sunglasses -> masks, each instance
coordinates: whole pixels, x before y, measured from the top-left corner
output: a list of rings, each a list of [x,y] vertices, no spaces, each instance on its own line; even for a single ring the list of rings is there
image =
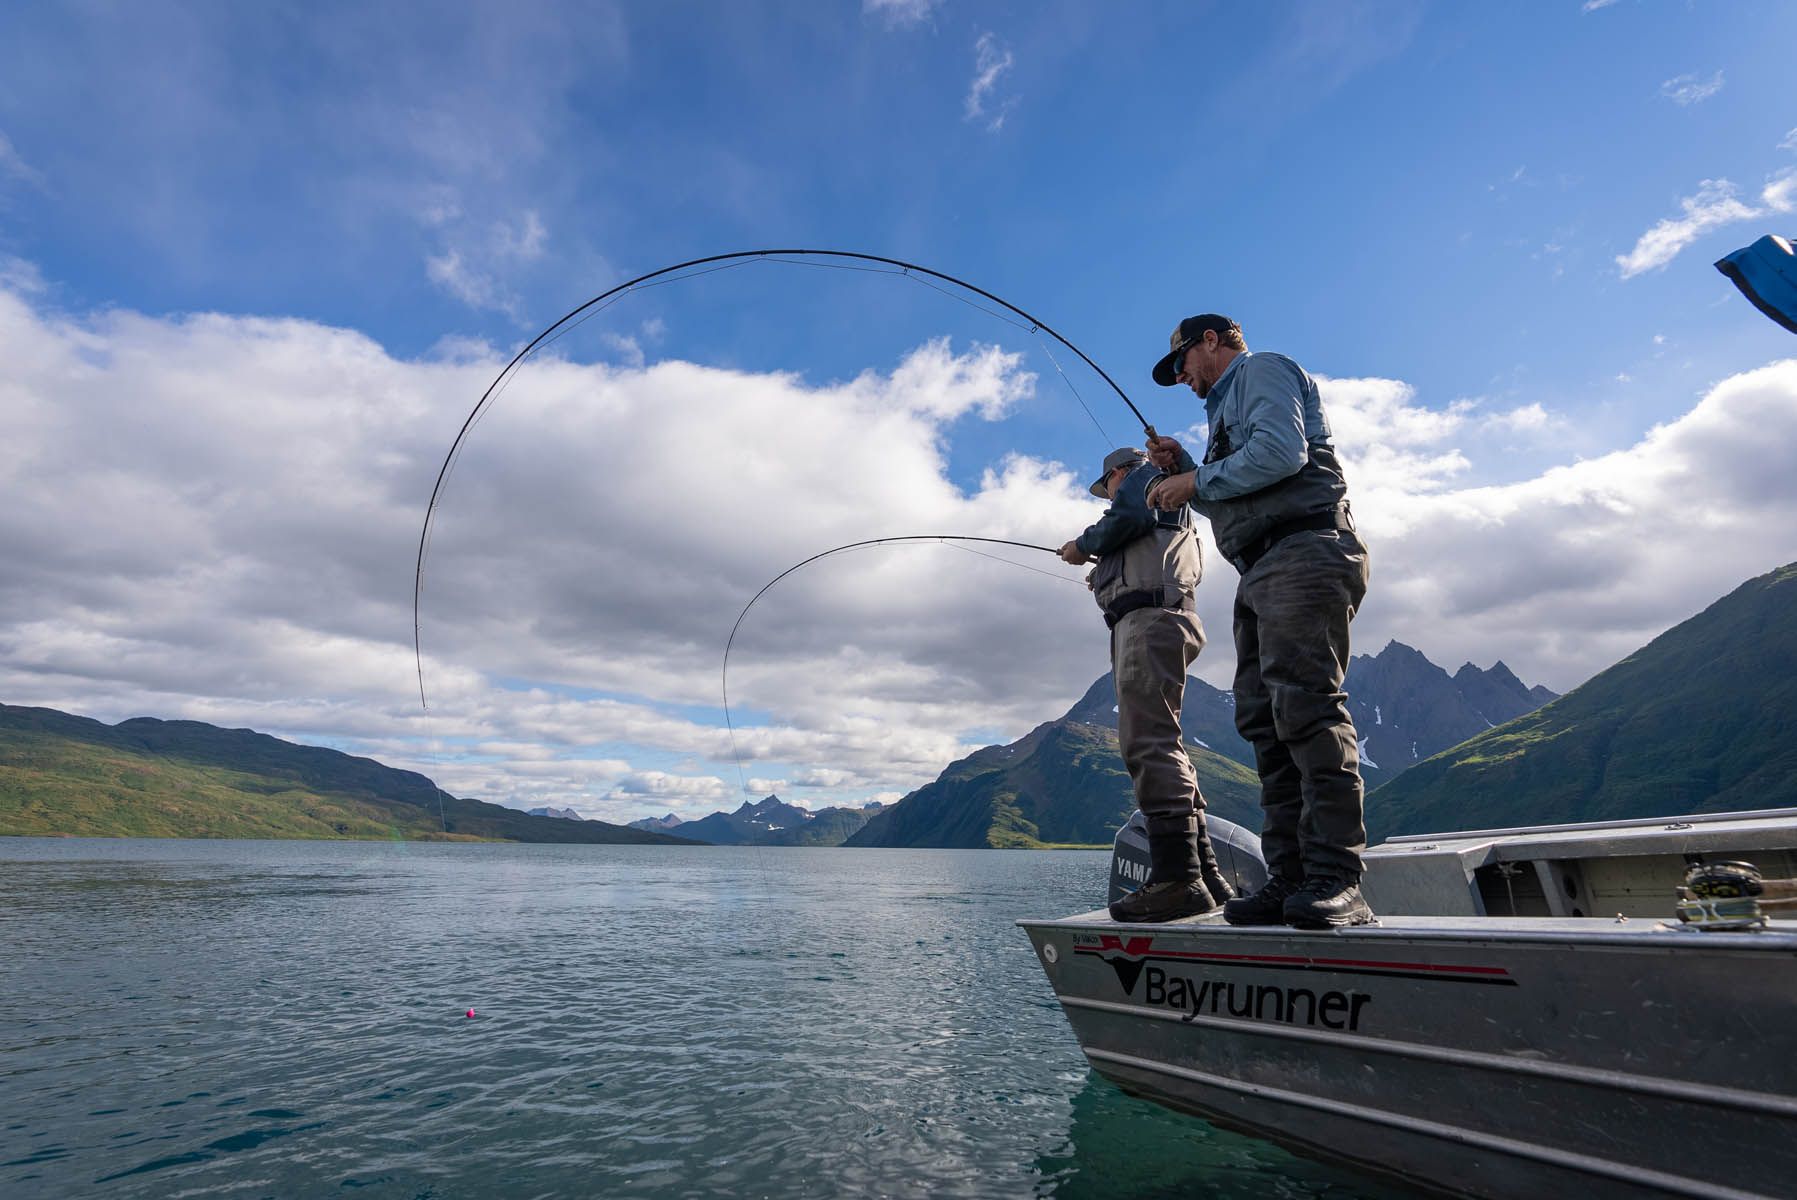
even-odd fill
[[[1184,374],[1184,361],[1186,353],[1190,348],[1201,342],[1202,334],[1198,337],[1182,339],[1173,349],[1173,371],[1176,378]]]

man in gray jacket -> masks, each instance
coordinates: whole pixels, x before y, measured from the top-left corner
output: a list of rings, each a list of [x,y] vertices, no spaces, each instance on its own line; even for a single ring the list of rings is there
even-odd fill
[[[1343,476],[1314,380],[1294,361],[1278,354],[1249,352],[1237,323],[1216,313],[1182,320],[1152,374],[1163,387],[1185,382],[1205,404],[1208,448],[1199,464],[1172,438],[1153,438],[1148,445],[1155,464],[1171,474],[1154,485],[1147,502],[1158,509],[1189,505],[1208,518],[1220,553],[1241,572],[1233,611],[1237,666],[1234,684],[1237,728],[1254,748],[1261,783],[1268,882],[1259,892],[1227,903],[1224,917],[1233,924],[1289,924],[1308,929],[1368,923],[1374,918],[1359,891],[1365,835],[1357,737],[1342,688],[1349,657],[1349,625],[1367,591],[1368,555],[1353,527]]]
[[[1102,475],[1088,488],[1093,495],[1112,501],[1102,518],[1060,549],[1063,559],[1075,565],[1100,560],[1088,579],[1111,633],[1111,658],[1117,705],[1120,749],[1147,825],[1151,866],[1143,886],[1109,906],[1116,921],[1164,921],[1213,911],[1234,895],[1219,867],[1203,818],[1204,800],[1182,740],[1180,713],[1188,669],[1204,645],[1202,626],[1195,613],[1194,592],[1201,574],[1201,554],[1191,514],[1179,505],[1162,514],[1150,511],[1145,499],[1149,487],[1161,475],[1137,448],[1120,448],[1106,458]]]

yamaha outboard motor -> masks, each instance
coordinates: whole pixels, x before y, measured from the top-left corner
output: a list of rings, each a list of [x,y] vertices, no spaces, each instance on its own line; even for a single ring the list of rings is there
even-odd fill
[[[1258,834],[1231,822],[1206,813],[1205,823],[1222,872],[1239,895],[1252,894],[1265,883],[1267,876]],[[1113,902],[1142,885],[1148,874],[1150,862],[1145,818],[1138,809],[1119,830],[1115,840],[1111,866],[1108,902]]]

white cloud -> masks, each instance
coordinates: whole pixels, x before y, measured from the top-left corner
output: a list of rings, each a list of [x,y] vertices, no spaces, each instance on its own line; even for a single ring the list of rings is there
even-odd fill
[[[1793,127],[1778,144],[1778,149],[1793,150],[1797,150],[1797,127]]]
[[[988,130],[995,132],[1001,128],[1016,103],[1016,97],[1009,97],[994,105],[995,91],[1002,76],[1013,67],[1014,59],[1010,49],[991,32],[982,32],[975,42],[975,73],[964,104],[964,118],[968,121],[983,121]]]
[[[1365,518],[1387,588],[1373,621],[1395,631],[1414,621],[1447,635],[1461,646],[1453,654],[1485,661],[1501,656],[1561,688],[1627,652],[1744,579],[1797,557],[1797,534],[1785,532],[1797,517],[1797,488],[1785,479],[1772,446],[1797,433],[1797,361],[1786,361],[1730,378],[1713,388],[1688,415],[1653,430],[1637,446],[1553,470],[1515,485],[1406,497],[1403,509],[1374,503]],[[1569,673],[1546,664],[1564,653],[1588,661],[1586,671]]]
[[[537,360],[482,423],[440,506],[423,599],[430,714],[419,713],[409,645],[410,572],[422,507],[464,400],[479,395],[503,359],[478,342],[460,342],[422,361],[395,361],[362,335],[303,322],[203,316],[165,320],[116,311],[84,319],[50,315],[17,288],[0,293],[0,346],[13,362],[0,391],[0,683],[0,697],[96,715],[184,717],[383,749],[384,760],[428,771],[456,794],[629,813],[620,763],[735,782],[730,739],[714,719],[722,638],[747,598],[785,565],[874,531],[974,532],[1055,546],[1094,515],[1071,472],[1022,456],[994,464],[974,492],[945,479],[945,432],[958,419],[996,419],[1033,398],[1034,378],[1013,354],[931,340],[885,371],[822,387],[672,362],[641,369]],[[875,550],[817,565],[767,596],[737,638],[730,683],[738,708],[770,715],[737,732],[742,760],[828,769],[867,787],[910,789],[958,754],[964,729],[1041,720],[1040,659],[1006,652],[1025,625],[1086,649],[1051,668],[1050,696],[1079,691],[1104,667],[1102,638],[1091,638],[1089,600],[1070,567],[1053,580],[930,544]],[[706,470],[703,502],[677,494],[700,478],[641,448],[675,445]],[[879,471],[842,471],[842,445],[880,446]],[[697,764],[693,771],[641,761],[643,747]],[[503,751],[527,742],[556,748],[548,759]]]
[[[793,774],[791,783],[795,786],[803,788],[838,788],[863,782],[854,772],[818,767],[798,771]]]
[[[619,780],[612,798],[653,798],[661,800],[716,802],[729,797],[730,790],[723,780],[712,776],[682,776],[660,771],[643,771],[632,773]]]
[[[1358,464],[1356,496],[1370,487],[1401,496],[1439,490],[1471,465],[1463,454],[1446,441],[1463,428],[1473,405],[1465,401],[1440,411],[1415,405],[1415,390],[1401,381],[1382,379],[1335,379],[1319,378],[1327,403],[1327,412],[1340,447],[1355,447]]]
[[[743,778],[717,714],[720,643],[749,596],[789,564],[874,533],[967,532],[1055,546],[1097,515],[1082,472],[1021,454],[993,463],[970,488],[951,483],[944,462],[954,421],[995,418],[1032,401],[1019,361],[993,349],[927,342],[888,371],[825,385],[669,361],[639,369],[536,359],[479,426],[439,507],[421,613],[431,711],[420,712],[409,643],[412,564],[422,506],[465,399],[480,395],[498,356],[400,361],[360,334],[297,320],[54,314],[17,290],[0,290],[0,562],[0,698],[102,717],[177,716],[336,745],[431,774],[453,793],[614,819],[734,806]],[[1501,486],[1466,486],[1475,455],[1555,431],[1555,415],[1535,402],[1501,410],[1475,399],[1430,406],[1399,379],[1324,379],[1325,394],[1374,562],[1374,586],[1354,631],[1362,649],[1399,636],[1445,664],[1503,658],[1528,681],[1572,686],[1748,576],[1797,557],[1797,493],[1784,450],[1797,438],[1797,362],[1782,362],[1717,383],[1689,413],[1623,450]],[[829,790],[838,803],[903,792],[935,777],[975,730],[1014,736],[1065,709],[1106,667],[1103,631],[1077,571],[1016,551],[1051,579],[935,544],[866,549],[822,560],[767,592],[740,628],[729,676],[741,760],[758,782]],[[1212,640],[1198,667],[1214,683],[1228,681],[1232,572],[1212,555],[1199,606]],[[842,470],[841,446],[879,447],[878,470]],[[679,445],[681,469],[641,449]]]
[[[1797,172],[1785,172],[1767,184],[1762,191],[1761,198],[1765,213],[1790,213],[1797,204]]]
[[[1740,200],[1735,185],[1726,179],[1701,181],[1696,194],[1680,200],[1682,216],[1664,219],[1640,236],[1632,251],[1615,259],[1624,279],[1664,266],[1688,246],[1709,232],[1733,224],[1792,211],[1794,194],[1797,190],[1797,172],[1784,172],[1774,178],[1762,189],[1759,207]]]
[[[17,294],[30,295],[40,294],[46,290],[46,284],[36,264],[23,259],[0,254],[0,288]]]
[[[1581,13],[1589,13],[1603,9],[1611,6],[1617,2],[1617,0],[1585,0],[1581,7]]]
[[[474,309],[502,312],[516,319],[521,318],[521,300],[505,279],[519,268],[542,258],[549,234],[536,211],[527,211],[514,222],[497,221],[477,231],[468,229],[457,206],[448,204],[428,208],[420,217],[427,224],[446,229],[457,242],[426,258],[426,275],[452,296]]]
[[[517,298],[509,293],[502,293],[497,283],[488,275],[470,268],[464,261],[459,250],[452,248],[439,255],[426,256],[426,275],[451,295],[473,308],[516,312]]]
[[[1561,423],[1538,402],[1532,402],[1506,412],[1489,414],[1481,422],[1487,429],[1517,433],[1538,433],[1546,431]]]
[[[640,368],[645,364],[646,358],[640,342],[636,337],[608,331],[600,335],[602,341],[618,353],[620,361],[627,367]]]
[[[1724,73],[1719,70],[1707,80],[1690,74],[1675,77],[1662,82],[1660,94],[1682,106],[1688,106],[1710,98],[1719,92],[1724,84]]]
[[[863,0],[863,13],[881,16],[888,28],[912,28],[927,22],[944,0]]]
[[[0,131],[0,183],[9,179],[19,181],[35,187],[43,187],[43,176],[21,157],[4,131]]]

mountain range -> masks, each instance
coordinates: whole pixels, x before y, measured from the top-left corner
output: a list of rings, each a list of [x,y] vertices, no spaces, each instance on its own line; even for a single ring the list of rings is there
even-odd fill
[[[672,813],[660,818],[646,818],[630,823],[631,828],[668,833],[677,838],[719,845],[810,846],[839,846],[884,808],[877,802],[861,808],[829,807],[815,812],[783,802],[772,794],[758,802],[745,802],[731,814],[720,811],[695,821],[683,821]]]
[[[1747,582],[1562,698],[1432,757],[1380,789],[1367,808],[1373,835],[1797,806],[1797,742],[1788,723],[1797,712],[1797,563]]]
[[[1107,674],[1064,714],[1010,744],[976,750],[894,805],[809,811],[771,797],[693,822],[648,817],[635,828],[579,819],[570,808],[530,813],[442,793],[427,777],[328,749],[192,722],[138,718],[111,725],[46,709],[0,705],[0,834],[199,837],[383,837],[538,841],[896,846],[1042,846],[1107,843],[1134,803],[1116,745],[1114,702]],[[1348,683],[1369,783],[1368,824],[1373,835],[1797,805],[1797,746],[1785,723],[1797,708],[1797,563],[1749,581],[1564,697],[1523,684],[1501,661],[1486,671],[1465,664],[1451,676],[1402,642],[1352,660]],[[1258,826],[1257,781],[1233,725],[1229,694],[1195,679],[1190,682],[1183,728],[1211,811],[1240,824]]]
[[[1095,681],[1066,713],[1007,746],[988,747],[950,765],[936,781],[906,796],[847,840],[847,846],[989,847],[1108,844],[1134,808],[1133,790],[1118,751],[1114,686],[1109,672]],[[1393,640],[1377,655],[1352,657],[1346,685],[1361,742],[1363,776],[1370,791],[1433,754],[1556,698],[1549,689],[1525,686],[1501,661],[1487,671],[1466,663],[1452,676],[1415,649]],[[1251,749],[1234,728],[1234,695],[1194,677],[1188,679],[1180,725],[1210,813],[1254,830],[1260,826],[1259,787]]]
[[[447,795],[425,776],[325,748],[299,745],[245,729],[225,729],[198,722],[135,718],[112,725],[50,709],[0,705],[0,834],[228,838],[383,838],[584,843],[681,843],[665,835],[608,823],[532,815],[504,806]]]
[[[1352,656],[1344,685],[1360,740],[1362,777],[1369,792],[1423,759],[1557,698],[1549,688],[1525,686],[1501,660],[1486,671],[1466,662],[1451,676],[1415,648],[1394,640],[1376,655]],[[1189,741],[1253,769],[1253,753],[1234,727],[1234,695],[1195,677],[1188,678],[1181,718],[1181,729]],[[1101,676],[1062,719],[1115,728],[1117,720],[1112,676]]]
[[[1115,728],[1076,718],[1091,713],[1090,693],[1064,717],[1044,724],[1010,745],[986,747],[949,766],[935,782],[913,792],[870,821],[845,844],[852,847],[1039,847],[1063,845],[1108,845],[1135,805],[1133,790],[1119,753]],[[1193,743],[1187,747],[1211,812],[1254,829],[1259,825],[1258,784],[1255,774],[1238,762]]]

